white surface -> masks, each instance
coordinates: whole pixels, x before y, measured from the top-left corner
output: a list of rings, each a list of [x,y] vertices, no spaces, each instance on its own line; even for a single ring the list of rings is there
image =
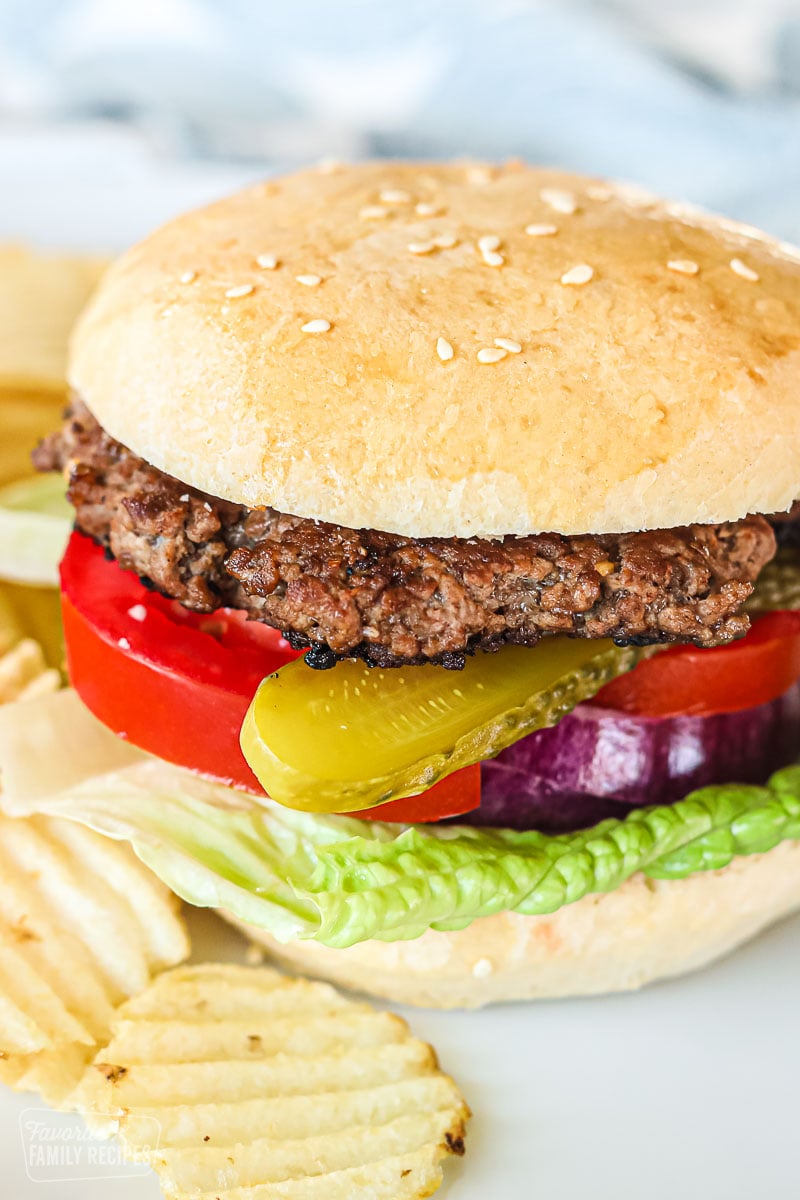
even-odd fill
[[[495,1009],[476,1014],[406,1013],[415,1031],[435,1045],[445,1068],[458,1079],[474,1112],[465,1161],[449,1166],[442,1200],[761,1200],[799,1200],[798,1128],[800,1065],[800,917],[773,930],[731,958],[700,974],[628,996]],[[227,186],[219,172],[177,178],[172,170],[163,186],[153,162],[142,161],[99,190],[74,178],[66,185],[46,176],[18,176],[12,196],[5,187],[0,237],[29,237],[51,246],[78,246],[102,251],[121,245],[184,205],[202,201]],[[152,1178],[72,1183],[32,1183],[26,1177],[18,1116],[32,1101],[0,1089],[0,1200],[154,1200],[160,1194]],[[235,936],[213,918],[202,921],[201,957],[236,955]]]
[[[213,200],[259,177],[262,171],[221,165],[173,164],[169,158],[161,158],[140,135],[100,121],[27,128],[0,125],[0,239],[27,241],[46,248],[105,253],[120,250],[179,212]]]

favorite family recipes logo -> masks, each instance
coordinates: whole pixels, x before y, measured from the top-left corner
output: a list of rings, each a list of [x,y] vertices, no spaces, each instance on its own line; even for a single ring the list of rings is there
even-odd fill
[[[78,1114],[53,1112],[49,1110],[30,1108],[20,1113],[20,1129],[27,1176],[34,1183],[58,1183],[142,1176],[148,1173],[147,1157],[158,1145],[161,1125],[155,1118],[141,1117],[137,1133],[139,1144],[133,1147],[129,1142],[123,1150],[119,1142],[110,1138],[116,1127],[116,1119],[112,1115],[96,1114],[92,1116],[93,1130],[89,1129]]]

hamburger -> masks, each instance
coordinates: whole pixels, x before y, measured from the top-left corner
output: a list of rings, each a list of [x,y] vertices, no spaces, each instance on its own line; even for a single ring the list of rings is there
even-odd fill
[[[37,467],[64,472],[76,523],[60,572],[71,692],[51,701],[37,743],[44,758],[91,744],[98,760],[94,780],[62,778],[60,810],[132,845],[187,901],[218,907],[287,964],[399,1001],[445,1007],[630,988],[704,964],[800,905],[800,588],[795,501],[800,494],[800,257],[760,232],[597,180],[519,165],[381,163],[310,171],[267,182],[174,221],[128,252],[108,272],[73,335],[66,423],[36,449]]]

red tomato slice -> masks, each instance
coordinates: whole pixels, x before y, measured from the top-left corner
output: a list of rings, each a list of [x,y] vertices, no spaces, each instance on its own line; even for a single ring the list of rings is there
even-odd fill
[[[368,810],[352,812],[348,815],[390,822],[407,823],[424,823],[461,815],[474,810],[481,804],[481,775],[480,764],[475,764],[452,774],[424,793],[391,801]]]
[[[61,565],[62,609],[70,681],[92,712],[122,738],[162,758],[251,793],[264,793],[241,753],[238,733],[252,696],[263,677],[297,656],[278,632],[258,622],[247,622],[243,614],[226,608],[211,614],[196,614],[144,587],[134,574],[105,559],[104,552],[87,537],[73,533]]]
[[[298,656],[279,632],[232,609],[221,609],[211,614],[197,614],[145,587],[133,573],[124,571],[88,537],[73,532],[61,565],[62,609],[70,681],[89,709],[118,735],[150,753],[225,784],[263,797],[264,792],[240,751],[239,731],[252,697],[263,678]],[[479,767],[459,771],[421,795],[363,811],[365,816],[402,822],[434,821],[474,809],[480,802]]]
[[[800,678],[800,612],[782,611],[768,614],[756,620],[746,637],[725,646],[705,649],[691,646],[677,646],[664,650],[603,687],[589,703],[641,716],[666,717],[685,715],[707,716],[738,711],[766,703],[779,697]]]

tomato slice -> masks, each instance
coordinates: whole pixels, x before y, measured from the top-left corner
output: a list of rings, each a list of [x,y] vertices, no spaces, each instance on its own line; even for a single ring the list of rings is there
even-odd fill
[[[745,638],[722,647],[706,648],[675,646],[664,650],[604,686],[589,703],[646,717],[705,716],[738,711],[766,703],[779,697],[800,678],[800,611],[779,611],[758,618]]]
[[[84,535],[73,533],[61,565],[62,609],[70,681],[92,712],[122,738],[166,760],[254,794],[265,794],[240,752],[238,731],[254,692],[264,676],[297,656],[278,632],[227,608],[211,614],[192,614],[181,605],[145,588],[134,574],[107,560],[102,550]]]
[[[241,611],[224,608],[210,614],[196,614],[144,586],[133,572],[124,571],[89,538],[77,532],[71,535],[61,566],[62,610],[70,681],[91,711],[120,737],[157,756],[225,784],[262,797],[265,793],[243,756],[239,744],[240,729],[251,700],[263,678],[300,656],[278,632],[260,622],[248,621]],[[363,811],[365,817],[402,822],[434,821],[471,810],[480,803],[480,775],[477,767],[458,772],[422,794]]]
[[[404,797],[366,810],[351,812],[347,815],[390,822],[407,823],[424,823],[462,815],[475,809],[481,804],[481,764],[475,764],[455,772],[425,792],[415,796]]]

